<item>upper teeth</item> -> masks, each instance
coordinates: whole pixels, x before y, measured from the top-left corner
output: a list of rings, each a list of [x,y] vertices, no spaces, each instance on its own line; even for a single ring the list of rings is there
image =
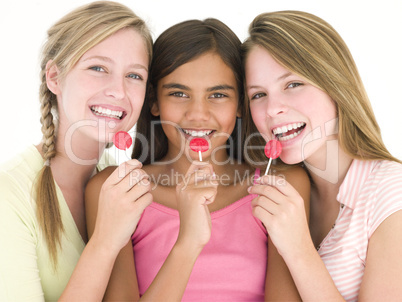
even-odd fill
[[[91,109],[96,115],[104,116],[108,116],[108,117],[120,119],[122,116],[123,115],[123,111],[116,111],[98,106],[92,106]]]
[[[183,129],[184,132],[189,135],[194,137],[198,137],[207,136],[212,133],[212,130],[204,131],[187,130]]]
[[[273,134],[276,135],[285,133],[293,129],[296,129],[301,127],[305,125],[305,123],[298,122],[300,123],[295,123],[280,127],[273,129]]]

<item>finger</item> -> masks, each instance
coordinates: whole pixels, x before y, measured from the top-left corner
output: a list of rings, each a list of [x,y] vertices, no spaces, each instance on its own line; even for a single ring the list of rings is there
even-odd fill
[[[208,163],[204,162],[197,162],[197,161],[192,163],[187,171],[185,176],[187,177],[192,174],[196,171],[198,170],[201,171],[209,171],[210,175],[214,173],[212,165]]]
[[[188,182],[184,184],[179,188],[182,190],[192,190],[197,189],[202,190],[202,189],[210,187],[215,189],[216,191],[219,184],[219,183],[216,176],[214,175],[206,175],[202,176],[199,175],[195,177],[193,175]]]
[[[206,205],[211,204],[215,200],[217,193],[217,192],[216,188],[210,187],[208,188],[206,188],[204,194],[204,204]]]
[[[127,176],[130,172],[134,170],[142,167],[142,163],[135,159],[133,159],[125,162],[118,166],[108,178],[105,182],[106,185],[115,185],[118,183]]]
[[[134,186],[120,198],[124,200],[124,202],[136,202],[145,195],[151,192],[151,185],[149,181],[149,180],[144,179],[144,180],[138,183]]]
[[[143,178],[142,180],[134,184],[131,188],[127,193],[130,193],[130,196],[135,195],[137,195],[137,198],[141,198],[140,197],[148,192],[151,192],[151,184],[148,178]]]
[[[286,196],[275,187],[268,185],[254,185],[250,187],[249,187],[248,191],[250,194],[254,194],[268,198],[278,204],[286,198]]]
[[[144,194],[135,201],[135,206],[138,212],[139,211],[141,214],[145,209],[146,207],[152,203],[153,199],[153,197],[151,193],[149,192],[147,192]]]
[[[118,190],[120,192],[128,192],[139,183],[143,182],[144,181],[149,181],[149,177],[147,173],[144,170],[140,169],[134,169],[128,174],[118,183],[114,185],[114,189]]]
[[[206,169],[197,170],[192,173],[187,175],[178,186],[181,190],[185,189],[194,184],[197,185],[203,185],[203,183],[207,180],[212,179],[210,178],[215,177],[214,174],[211,174],[209,168],[204,168]]]
[[[279,205],[272,200],[268,198],[261,196],[257,196],[259,197],[254,198],[251,203],[253,208],[262,208],[259,210],[263,210],[267,212],[271,215],[276,215],[280,210]]]
[[[255,206],[254,208],[253,206],[252,212],[253,216],[260,220],[269,233],[270,227],[270,222],[272,219],[273,215],[265,209],[259,206]]]
[[[300,196],[299,195],[298,191],[291,185],[288,183],[284,177],[280,177],[271,175],[266,175],[256,180],[256,184],[262,184],[269,185],[276,188],[279,191],[284,195],[290,197]]]

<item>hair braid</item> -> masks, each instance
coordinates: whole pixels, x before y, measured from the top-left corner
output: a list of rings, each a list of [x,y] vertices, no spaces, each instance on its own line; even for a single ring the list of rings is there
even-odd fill
[[[122,4],[110,1],[98,1],[81,6],[67,14],[52,26],[47,33],[47,38],[42,48],[41,57],[40,85],[41,119],[43,137],[42,142],[42,151],[45,162],[44,166],[39,172],[32,194],[35,198],[37,206],[37,215],[40,228],[46,241],[53,267],[57,268],[57,251],[61,244],[62,235],[64,230],[57,196],[56,187],[50,166],[50,160],[56,156],[56,144],[57,130],[52,112],[57,114],[57,97],[47,88],[46,73],[49,67],[53,65],[58,67],[58,79],[63,80],[79,60],[85,52],[123,28],[133,28],[141,35],[146,45],[150,61],[152,54],[152,36],[143,20],[134,14],[132,10]]]
[[[43,232],[47,243],[52,264],[56,268],[57,258],[57,246],[60,245],[60,236],[63,231],[63,227],[54,180],[50,166],[50,160],[56,155],[56,151],[55,147],[56,141],[55,126],[53,120],[52,108],[56,101],[56,97],[47,87],[44,67],[42,70],[42,83],[40,89],[41,111],[41,119],[43,138],[43,145],[42,149],[45,161],[49,161],[49,164],[45,164],[38,176],[36,197],[38,221]]]

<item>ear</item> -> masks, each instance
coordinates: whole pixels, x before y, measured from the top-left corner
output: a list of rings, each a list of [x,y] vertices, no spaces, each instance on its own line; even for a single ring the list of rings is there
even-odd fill
[[[160,115],[159,108],[157,101],[155,102],[154,102],[151,108],[151,110],[150,110],[152,115],[154,116],[158,116]]]
[[[58,77],[60,73],[58,68],[54,63],[52,66],[53,61],[49,60],[46,65],[46,81],[48,89],[54,94],[57,95],[60,91],[60,84],[59,79]]]

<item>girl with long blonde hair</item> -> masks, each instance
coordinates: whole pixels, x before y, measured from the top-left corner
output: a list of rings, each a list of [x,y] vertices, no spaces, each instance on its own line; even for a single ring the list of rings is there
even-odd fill
[[[277,186],[274,178],[264,177],[249,191],[259,195],[253,202],[257,215],[263,222],[272,240],[288,266],[302,299],[306,301],[396,301],[401,297],[402,245],[399,239],[402,235],[402,163],[390,154],[382,142],[380,130],[351,54],[340,36],[327,22],[311,14],[298,11],[282,11],[260,14],[250,25],[248,38],[243,45],[247,96],[246,109],[251,117],[247,129],[249,134],[258,130],[265,139],[275,138],[282,143],[281,160],[288,164],[303,163],[311,178],[310,215],[309,224],[305,219],[303,204],[286,190]],[[250,158],[257,160],[264,155],[255,152]]]
[[[152,38],[145,23],[127,7],[116,2],[100,1],[82,6],[67,14],[49,29],[46,42],[43,47],[40,76],[41,82],[40,88],[41,118],[43,138],[41,144],[31,146],[24,152],[2,165],[0,172],[0,240],[1,244],[0,265],[0,300],[4,301],[81,300],[101,300],[115,259],[135,228],[139,217],[150,201],[149,186],[144,183],[138,184],[132,181],[131,174],[142,174],[141,164],[134,160],[124,164],[109,179],[101,195],[105,200],[100,206],[95,234],[88,243],[85,220],[84,191],[89,178],[104,167],[98,163],[106,146],[117,131],[129,131],[137,121],[144,100],[150,60],[152,53]]]

